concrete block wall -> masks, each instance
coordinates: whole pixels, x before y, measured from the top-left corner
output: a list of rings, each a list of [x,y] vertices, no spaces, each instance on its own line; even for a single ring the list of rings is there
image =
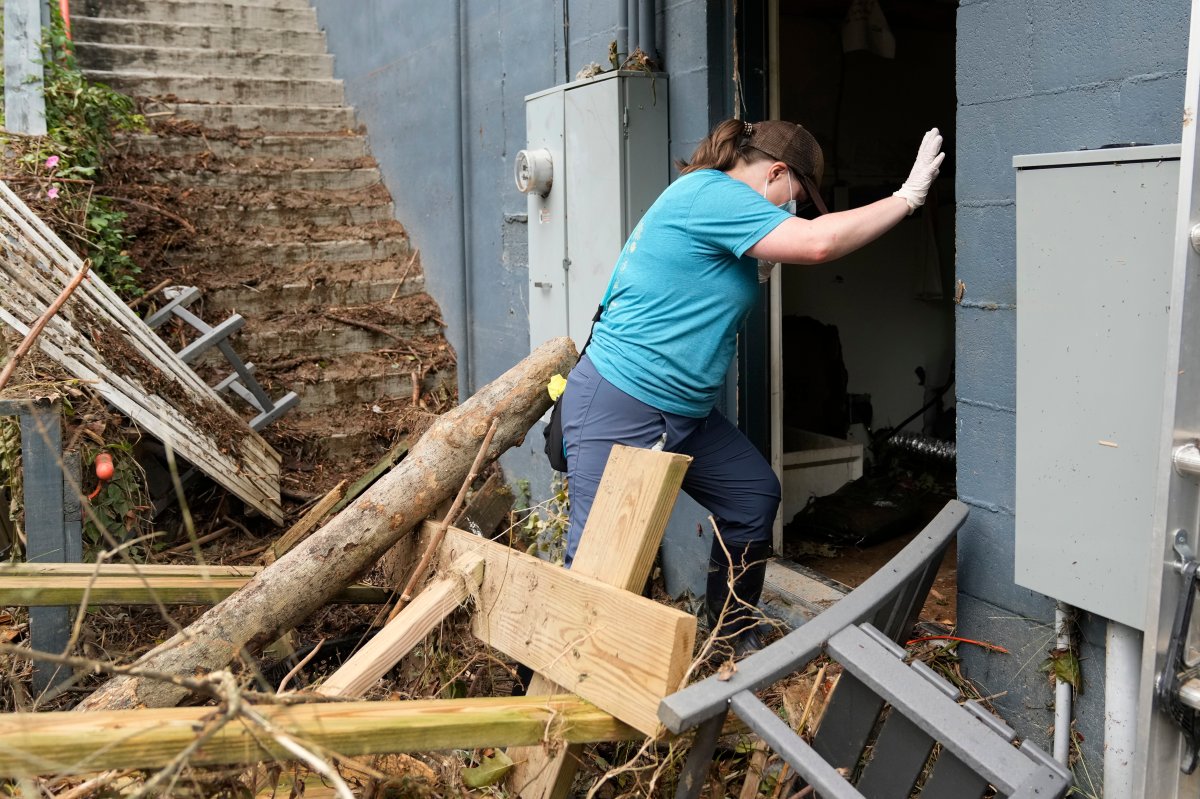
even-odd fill
[[[1015,475],[1015,176],[1010,162],[1016,154],[1072,150],[1120,142],[1164,143],[1180,141],[1189,5],[1185,0],[1090,0],[961,0],[958,15],[957,64],[957,145],[953,154],[957,192],[956,272],[965,288],[956,321],[958,420],[958,491],[973,512],[959,539],[959,633],[1005,645],[1014,653],[1005,657],[964,648],[966,672],[988,693],[1007,693],[995,701],[1003,714],[1021,733],[1047,744],[1054,692],[1038,667],[1053,646],[1053,600],[1014,585]],[[1088,795],[1098,795],[1102,778],[1104,633],[1103,620],[1086,618],[1082,621],[1084,692],[1077,702],[1077,728],[1083,735],[1084,767],[1076,769],[1079,783]],[[1064,297],[1064,324],[1069,323],[1070,297]]]

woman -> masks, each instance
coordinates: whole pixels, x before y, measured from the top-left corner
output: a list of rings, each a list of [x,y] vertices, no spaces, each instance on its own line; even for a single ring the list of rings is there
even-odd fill
[[[763,456],[714,406],[734,354],[737,333],[759,294],[759,263],[821,264],[841,257],[878,238],[922,205],[943,159],[938,129],[927,132],[908,180],[891,197],[845,212],[826,213],[819,192],[824,160],[818,142],[800,125],[779,120],[752,124],[730,119],[719,124],[681,167],[682,174],[648,210],[621,251],[586,352],[568,378],[561,409],[571,497],[566,562],[570,566],[612,445],[656,447],[693,457],[682,489],[714,515],[721,540],[713,539],[705,604],[710,623],[739,656],[759,647],[753,610],[760,598],[781,485]],[[813,202],[823,214],[812,221],[794,217],[795,204]],[[737,599],[727,604],[731,583]]]

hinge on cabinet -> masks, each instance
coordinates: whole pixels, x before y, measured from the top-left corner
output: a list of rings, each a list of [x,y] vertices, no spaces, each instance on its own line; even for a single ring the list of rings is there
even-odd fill
[[[1200,662],[1189,664],[1187,654],[1187,640],[1198,587],[1197,574],[1200,565],[1187,542],[1187,530],[1176,530],[1174,547],[1178,557],[1176,567],[1181,576],[1180,593],[1163,670],[1157,677],[1155,685],[1155,700],[1158,707],[1169,715],[1181,729],[1184,737],[1184,752],[1180,768],[1183,773],[1190,774],[1196,769],[1200,754]]]

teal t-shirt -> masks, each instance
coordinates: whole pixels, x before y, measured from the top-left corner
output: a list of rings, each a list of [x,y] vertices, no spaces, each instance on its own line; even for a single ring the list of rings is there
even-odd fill
[[[790,216],[743,182],[715,170],[699,170],[683,176],[670,185],[650,207],[625,244],[616,265],[600,320],[596,323],[587,352],[600,374],[622,391],[661,410],[690,417],[705,417],[713,408],[735,350],[736,335],[758,296],[757,262],[743,254]]]

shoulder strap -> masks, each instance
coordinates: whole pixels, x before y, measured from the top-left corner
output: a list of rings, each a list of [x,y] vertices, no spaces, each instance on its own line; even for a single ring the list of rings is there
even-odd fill
[[[599,321],[604,309],[609,301],[615,282],[617,271],[615,265],[603,296],[592,319],[592,326],[589,332],[588,338],[580,352],[578,357],[582,358],[585,353],[594,333],[595,324]]]

